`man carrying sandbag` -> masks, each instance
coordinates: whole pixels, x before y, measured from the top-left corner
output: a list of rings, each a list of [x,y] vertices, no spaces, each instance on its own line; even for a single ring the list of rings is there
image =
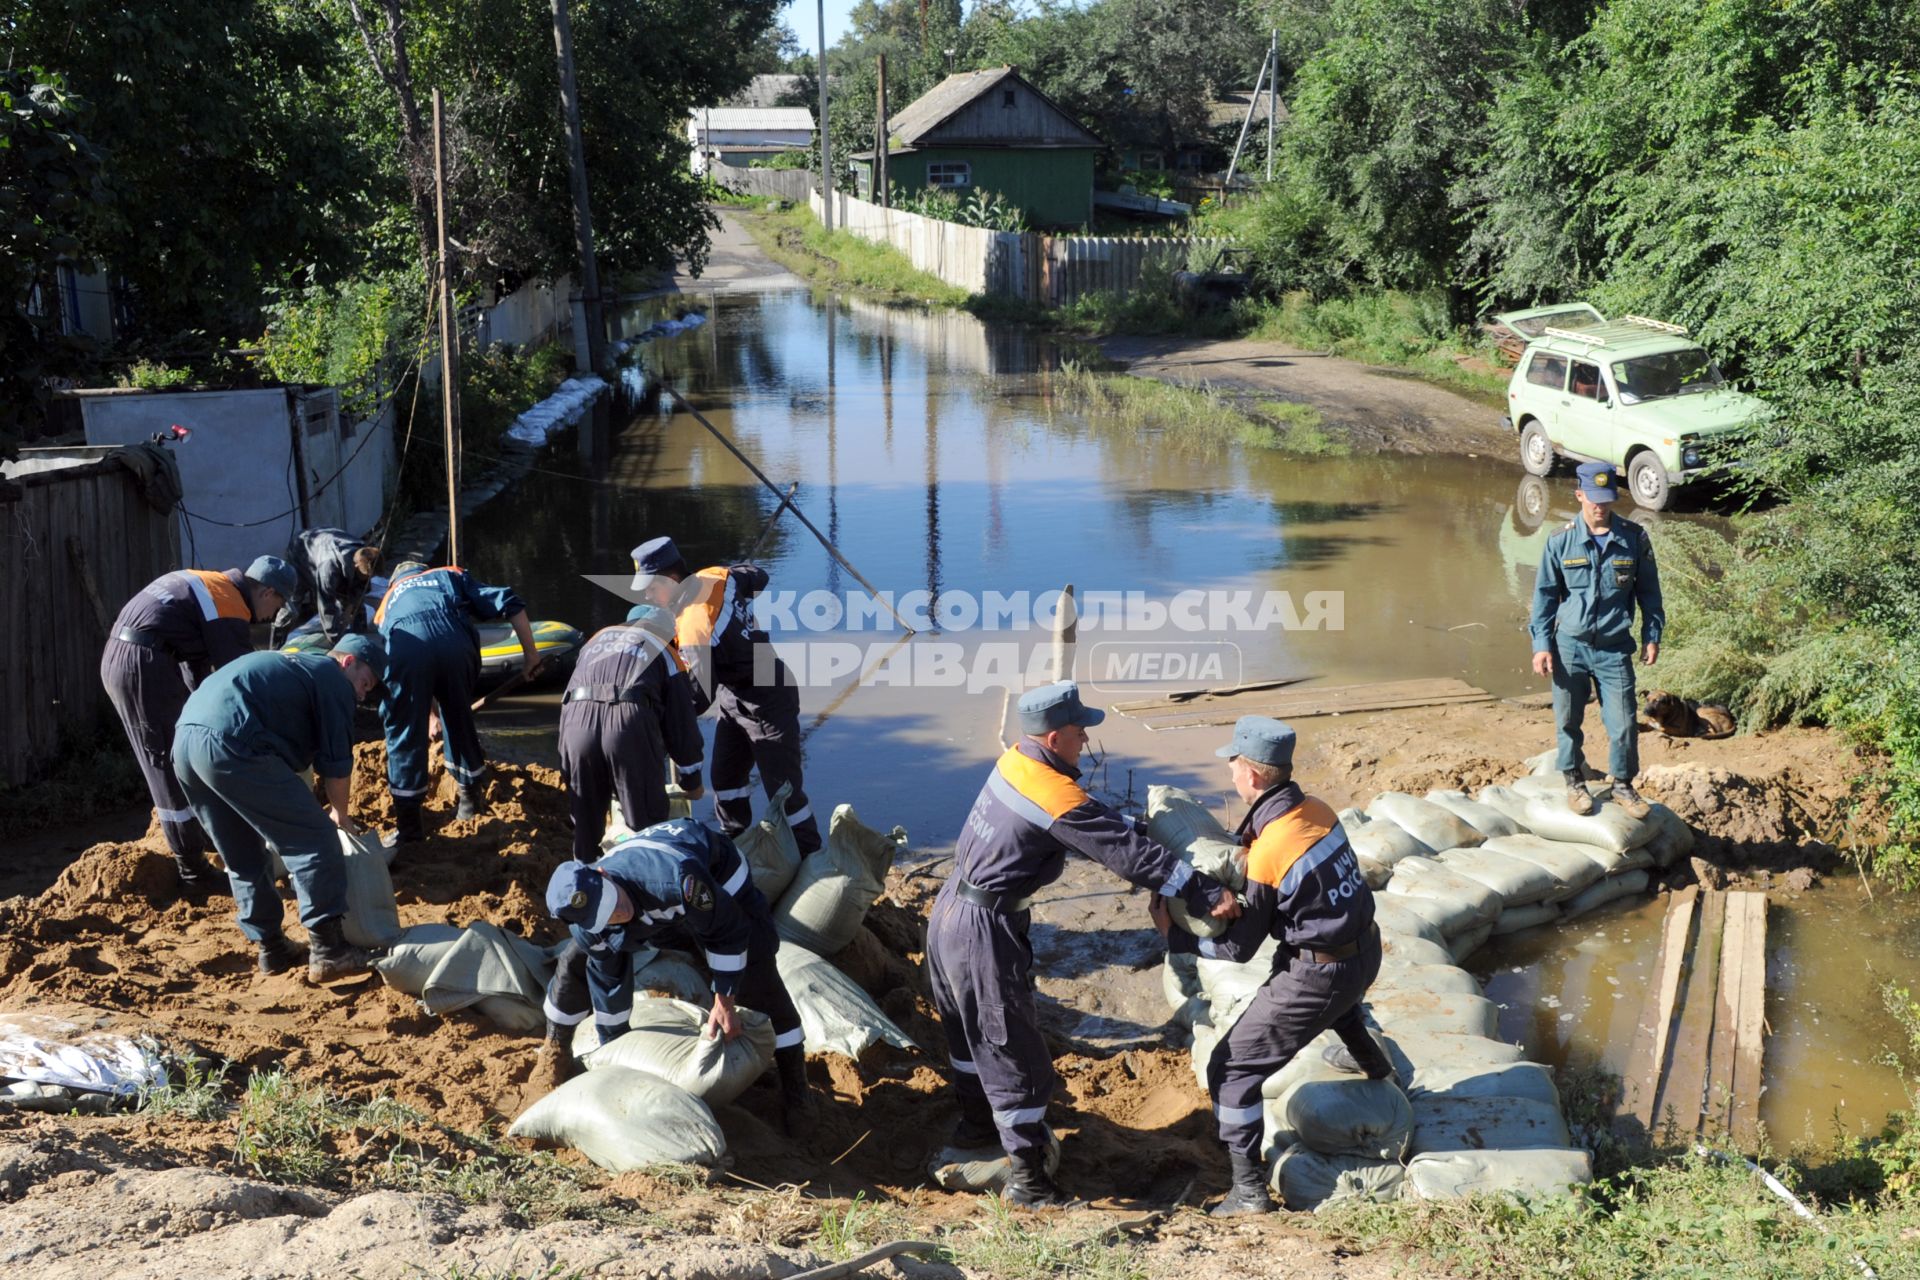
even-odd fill
[[[943,885],[930,916],[926,956],[933,999],[947,1039],[962,1116],[951,1145],[973,1149],[998,1142],[1011,1161],[1006,1200],[1032,1208],[1072,1204],[1044,1167],[1052,1135],[1044,1117],[1058,1079],[1034,1007],[1030,927],[1032,894],[1061,877],[1068,851],[1091,857],[1130,883],[1169,897],[1179,896],[1196,912],[1227,920],[1240,913],[1233,893],[1140,832],[1119,812],[1089,795],[1079,784],[1078,759],[1104,712],[1084,706],[1074,681],[1062,681],[1023,694],[1018,705],[1023,737],[996,762],[956,844],[953,873]]]
[[[1538,570],[1530,623],[1534,672],[1551,680],[1557,735],[1557,767],[1566,780],[1568,805],[1576,814],[1592,814],[1596,804],[1586,787],[1582,725],[1591,685],[1598,684],[1604,726],[1608,736],[1613,798],[1630,817],[1646,818],[1650,807],[1631,785],[1639,770],[1632,622],[1636,604],[1641,614],[1640,657],[1647,667],[1655,664],[1666,619],[1651,538],[1640,525],[1612,512],[1618,494],[1615,470],[1606,463],[1589,462],[1577,468],[1580,515],[1548,538]]]
[[[601,629],[584,645],[568,684],[559,716],[559,756],[570,795],[575,860],[588,863],[598,857],[612,798],[617,794],[628,829],[638,831],[669,818],[665,767],[670,756],[676,767],[679,784],[692,800],[701,796],[700,774],[704,752],[688,676],[673,645],[674,618],[667,610],[645,603],[631,608],[625,624]]]
[[[226,864],[241,930],[255,944],[261,973],[279,973],[305,960],[310,980],[325,984],[369,969],[369,954],[345,941],[342,922],[348,908],[346,874],[338,830],[359,831],[348,811],[355,706],[380,684],[386,661],[377,639],[349,634],[327,654],[270,652],[250,654],[222,667],[188,698],[172,743],[173,766],[187,801]],[[268,846],[281,855],[311,941],[305,952],[283,934],[283,906],[274,886]],[[329,807],[323,812],[299,774],[310,767],[322,781]]]
[[[547,1031],[534,1081],[552,1089],[572,1073],[571,1032],[592,1012],[602,1043],[625,1033],[632,1015],[632,956],[671,931],[687,933],[704,953],[715,995],[706,1033],[733,1039],[742,1031],[735,998],[769,1017],[775,1033],[775,1058],[790,1134],[804,1130],[813,1105],[805,1073],[805,1053],[800,1016],[775,966],[779,942],[766,899],[753,884],[747,863],[730,839],[691,819],[676,819],[638,831],[591,865],[569,860],[555,870],[546,891],[549,913],[570,926],[570,942],[559,958],[545,1001]]]
[[[1174,926],[1164,905],[1156,900],[1149,908],[1171,951],[1245,963],[1271,935],[1280,941],[1272,972],[1210,1059],[1207,1074],[1220,1134],[1230,1157],[1233,1187],[1212,1214],[1223,1217],[1274,1211],[1259,1153],[1263,1134],[1262,1084],[1319,1035],[1332,1028],[1346,1047],[1326,1054],[1331,1064],[1378,1080],[1392,1075],[1392,1067],[1365,1028],[1360,1003],[1381,967],[1382,951],[1372,896],[1333,810],[1291,780],[1295,732],[1276,718],[1241,716],[1230,744],[1216,753],[1229,760],[1234,790],[1250,810],[1236,834],[1249,845],[1243,913],[1216,939],[1204,940]]]
[[[752,772],[757,766],[765,794],[772,797],[783,784],[790,787],[785,813],[803,857],[820,848],[823,840],[803,788],[798,686],[791,672],[775,652],[766,633],[754,627],[751,600],[768,585],[767,571],[751,564],[708,567],[693,574],[670,537],[658,537],[632,549],[635,571],[631,586],[648,601],[676,611],[676,645],[690,672],[696,709],[719,708],[710,771],[717,820],[725,834],[737,838],[752,823]]]

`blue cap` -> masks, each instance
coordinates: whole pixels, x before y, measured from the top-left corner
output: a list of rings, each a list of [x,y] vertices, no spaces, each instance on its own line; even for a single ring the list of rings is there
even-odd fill
[[[1105,711],[1087,707],[1082,703],[1076,683],[1069,680],[1043,686],[1023,694],[1017,705],[1022,733],[1040,735],[1071,724],[1086,727],[1096,726],[1105,719]]]
[[[1609,463],[1589,462],[1580,464],[1577,470],[1577,482],[1580,493],[1588,500],[1595,503],[1611,503],[1618,499],[1618,471]]]
[[[627,623],[638,624],[646,631],[664,640],[674,640],[676,633],[676,621],[674,615],[668,610],[652,604],[637,604],[630,609],[626,617]]]
[[[1296,740],[1295,731],[1286,723],[1271,717],[1248,715],[1237,719],[1233,738],[1229,745],[1217,750],[1216,755],[1222,758],[1245,757],[1257,763],[1273,766],[1291,767]]]
[[[670,537],[662,536],[645,542],[633,548],[631,554],[636,569],[631,586],[636,591],[645,589],[652,579],[668,572],[678,572],[684,576],[687,568],[686,562]]]
[[[351,657],[371,669],[377,681],[384,681],[387,662],[385,647],[377,637],[365,634],[351,633],[341,638],[329,651],[332,656]]]
[[[546,895],[547,908],[553,917],[596,933],[607,928],[617,901],[617,895],[605,875],[593,867],[571,859],[557,867],[550,879]]]
[[[280,594],[285,599],[290,599],[298,592],[298,577],[296,571],[287,561],[275,556],[264,555],[255,559],[244,573],[245,577]]]

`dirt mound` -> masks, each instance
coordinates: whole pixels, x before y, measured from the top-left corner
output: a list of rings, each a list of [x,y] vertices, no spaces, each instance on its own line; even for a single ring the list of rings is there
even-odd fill
[[[1834,818],[1830,805],[1818,805],[1817,792],[1795,784],[1787,774],[1746,775],[1717,765],[1691,764],[1649,766],[1639,778],[1643,794],[1668,806],[1696,830],[1695,857],[1723,868],[1776,869],[1831,865],[1838,852],[1816,835],[1830,828]]]

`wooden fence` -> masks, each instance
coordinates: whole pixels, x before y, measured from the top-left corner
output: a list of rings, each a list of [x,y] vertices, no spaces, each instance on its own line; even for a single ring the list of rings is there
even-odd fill
[[[710,175],[715,183],[738,194],[781,198],[796,204],[808,199],[815,190],[817,179],[813,171],[801,169],[744,168],[725,164],[715,160],[710,163]]]
[[[882,207],[838,191],[834,195],[834,226],[871,241],[893,245],[918,268],[970,293],[1002,295],[1051,307],[1065,306],[1089,293],[1129,293],[1151,268],[1170,273],[1185,268],[1193,247],[1225,248],[1226,240],[1181,238],[1064,236],[986,230]],[[816,217],[824,210],[817,190],[809,199]]]
[[[124,602],[158,576],[180,566],[175,518],[149,505],[135,476],[115,461],[101,461],[0,479],[0,636],[0,783],[26,784],[69,743],[113,722],[113,713],[100,682],[99,663],[107,634]]]

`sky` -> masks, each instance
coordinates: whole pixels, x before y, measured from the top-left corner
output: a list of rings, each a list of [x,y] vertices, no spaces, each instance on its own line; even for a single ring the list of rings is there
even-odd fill
[[[796,33],[805,52],[817,52],[819,35],[819,0],[790,0],[782,12],[781,20]],[[857,0],[824,0],[827,44],[831,48],[848,29],[850,12]]]

